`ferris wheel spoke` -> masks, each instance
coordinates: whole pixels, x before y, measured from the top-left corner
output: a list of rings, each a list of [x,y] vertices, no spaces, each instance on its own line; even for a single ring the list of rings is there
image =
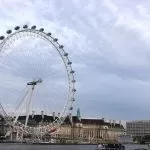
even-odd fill
[[[48,66],[47,64],[47,67],[45,66],[44,70],[49,70],[49,72],[44,74],[43,78],[46,79],[53,76],[57,76],[58,78],[62,73],[64,77],[67,76],[66,71],[63,71],[65,70],[61,68],[64,67],[60,64],[58,65],[50,65]]]
[[[40,65],[39,63],[37,69],[38,67],[38,73],[42,78],[42,68],[44,68],[44,66],[43,65],[46,60],[45,59],[43,56],[44,55],[40,52],[42,51],[39,51],[40,63]]]
[[[22,73],[17,71],[21,69],[22,68],[18,65],[21,65],[17,62],[14,62],[14,60],[11,60],[13,59],[9,57],[11,56],[8,57],[6,57],[10,59],[6,59],[8,60],[1,63],[3,64],[0,64],[4,66],[0,68],[1,71],[8,74],[9,73],[10,74],[11,73],[13,75],[18,76],[24,78],[23,74],[20,74]]]
[[[19,67],[17,63],[13,63],[12,61],[11,64],[9,59],[7,63],[5,62],[2,63],[3,67],[4,68],[1,68],[3,72],[8,73],[12,72],[10,71],[15,72],[16,70],[15,69],[14,67],[18,68],[16,69],[19,69]],[[12,65],[13,66],[14,66],[13,68]]]
[[[51,74],[55,72],[55,66],[53,65],[51,65],[52,60],[53,62],[57,63],[55,62],[56,60],[54,58],[50,60],[47,58],[46,57],[47,61],[44,62],[42,72],[41,70],[42,74],[42,77],[45,78],[49,76],[49,74]],[[49,70],[49,73],[45,73],[44,71],[46,71]],[[58,63],[57,61],[58,64],[61,64],[60,60],[61,61],[60,59]],[[51,55],[49,53],[46,55]],[[62,67],[61,65],[60,67]],[[46,76],[43,76],[44,75]]]
[[[67,98],[67,96],[62,96],[61,92],[57,90],[52,90],[54,91],[50,91],[52,92],[48,94],[51,99],[51,104],[52,104],[55,106],[53,107],[57,109],[57,112],[59,107],[59,110],[62,110],[64,104]]]
[[[47,92],[46,95],[45,103],[47,107],[48,105],[52,113],[53,111],[54,113],[54,109],[58,106],[54,103],[53,99],[53,95]],[[43,95],[43,102],[44,100],[44,92],[42,91],[47,91],[47,88],[43,85],[42,84],[40,88],[39,89],[39,93],[38,91],[37,97],[40,97],[38,96]]]
[[[12,108],[11,109],[11,113],[13,117],[15,113],[19,108],[18,105],[21,106],[17,103],[21,103],[20,99],[24,96],[20,96],[19,94],[18,98],[17,96],[15,102],[14,100],[14,95],[17,95],[19,93],[26,93],[26,91],[27,93],[26,88],[22,88],[24,89],[16,89],[8,94],[3,96],[4,97],[3,102],[5,105],[4,106],[5,109],[8,114],[9,112],[8,108],[9,109],[8,101],[11,96],[11,102],[12,102],[16,105]],[[16,108],[15,110],[15,106],[17,106]],[[6,102],[7,104],[4,103]]]
[[[43,74],[44,74],[44,72],[46,69],[48,67],[49,61],[48,61],[49,59],[47,60],[47,58],[45,57],[45,60],[43,64],[43,69],[41,70],[41,75],[43,79]],[[47,61],[46,60],[47,60]]]
[[[28,50],[24,49],[23,52],[25,60],[26,61],[24,61],[28,68],[29,66],[30,70],[29,70],[28,74],[35,75],[36,74],[36,70],[35,69],[33,59],[32,61],[33,57],[32,59],[33,56],[33,55],[29,49]],[[23,56],[22,55],[22,57],[23,57]],[[28,59],[27,60],[27,58],[28,58]]]
[[[39,66],[39,64],[37,64],[36,59],[36,54],[35,56],[31,49],[30,48],[30,52],[31,58],[30,60],[32,65],[32,68],[35,74],[39,74],[38,70]],[[35,44],[34,47],[36,51],[37,51],[37,44]],[[41,60],[39,57],[41,55],[39,55],[38,54],[38,58],[40,62]],[[39,54],[38,53],[38,52],[35,53]],[[32,59],[32,57],[33,57],[33,58]]]
[[[45,75],[44,79],[46,79],[50,77],[52,78],[53,77],[57,78],[60,77],[60,71],[54,71],[54,70],[49,73],[50,74]]]
[[[23,59],[25,64],[30,66],[27,66],[31,68],[33,65],[31,59],[30,60],[31,55],[29,51],[30,50],[25,49],[24,48],[22,52],[23,54],[22,55],[20,54],[22,58]],[[30,73],[33,74],[34,72],[33,71],[35,70],[31,69],[30,68]],[[28,58],[28,59],[27,60],[27,58]]]
[[[56,83],[52,83],[52,81],[50,84],[46,83],[44,85],[46,89],[49,89],[49,93],[52,92],[57,93],[57,95],[61,94],[62,96],[63,92],[65,96],[68,90],[67,86],[64,85],[64,83],[62,84],[58,82],[56,85]],[[52,85],[52,87],[49,86]]]
[[[60,91],[56,90],[58,91],[54,90],[53,91],[50,89],[49,88],[49,92],[47,92],[46,97],[47,95],[48,99],[46,99],[46,104],[49,103],[52,107],[51,108],[53,112],[55,110],[52,108],[57,108],[61,106],[62,108],[63,104],[61,103],[60,102],[60,98],[63,100],[64,99],[62,95],[61,93],[60,95]],[[44,88],[42,85],[42,89],[44,89],[41,91],[47,91],[48,90],[48,86],[47,88],[44,84]],[[44,95],[44,92],[43,93]]]

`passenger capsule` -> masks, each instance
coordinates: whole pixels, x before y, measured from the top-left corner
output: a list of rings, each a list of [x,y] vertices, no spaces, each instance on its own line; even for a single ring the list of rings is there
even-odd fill
[[[4,36],[0,36],[0,40],[3,40],[5,37]]]
[[[75,98],[72,98],[72,101],[75,101]]]
[[[61,49],[65,46],[62,45],[60,45],[59,48]]]
[[[36,30],[36,26],[34,25],[30,28],[34,30],[35,28]]]
[[[24,25],[23,28],[26,29],[28,28],[28,25]]]
[[[54,38],[53,41],[56,42],[59,40],[56,38]]]
[[[51,33],[47,33],[47,36],[51,36]]]
[[[5,33],[10,34],[12,33],[12,30],[6,30],[8,31]]]
[[[65,53],[64,56],[68,56],[68,53]]]
[[[70,110],[73,110],[73,107],[70,107]]]
[[[72,89],[73,92],[76,92],[76,89]]]
[[[69,72],[73,74],[73,73],[76,71],[72,70]]]
[[[40,28],[39,31],[42,32],[44,31],[44,28]]]
[[[72,82],[75,83],[77,81],[73,79]]]
[[[72,63],[73,62],[68,62],[68,65],[71,65]]]
[[[21,27],[17,26],[13,29],[15,30],[19,30],[20,28]]]

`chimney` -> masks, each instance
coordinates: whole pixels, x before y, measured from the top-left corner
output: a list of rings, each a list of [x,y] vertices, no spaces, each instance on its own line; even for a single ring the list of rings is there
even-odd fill
[[[70,112],[69,115],[69,119],[71,124],[73,124],[72,118],[72,114]]]
[[[109,120],[110,126],[112,124],[111,120]]]
[[[60,113],[58,113],[58,118],[60,118]]]
[[[36,111],[32,111],[32,120],[34,118],[35,112]]]
[[[44,111],[41,111],[41,114],[43,120],[44,118]]]
[[[121,127],[121,121],[120,119],[119,124]]]
[[[55,121],[55,112],[53,112],[53,118]]]
[[[115,127],[115,120],[113,120],[113,124]]]
[[[109,122],[112,129],[112,120],[109,120]]]

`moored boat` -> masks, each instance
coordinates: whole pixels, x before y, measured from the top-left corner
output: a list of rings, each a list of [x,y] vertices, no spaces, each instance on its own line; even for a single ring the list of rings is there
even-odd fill
[[[125,150],[125,146],[121,144],[98,144],[96,150]]]

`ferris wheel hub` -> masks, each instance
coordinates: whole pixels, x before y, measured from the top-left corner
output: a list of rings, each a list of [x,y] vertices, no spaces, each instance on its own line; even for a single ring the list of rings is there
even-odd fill
[[[42,83],[43,80],[40,78],[38,80],[34,80],[30,82],[27,82],[27,85],[33,85],[34,86],[38,84],[38,83]]]

